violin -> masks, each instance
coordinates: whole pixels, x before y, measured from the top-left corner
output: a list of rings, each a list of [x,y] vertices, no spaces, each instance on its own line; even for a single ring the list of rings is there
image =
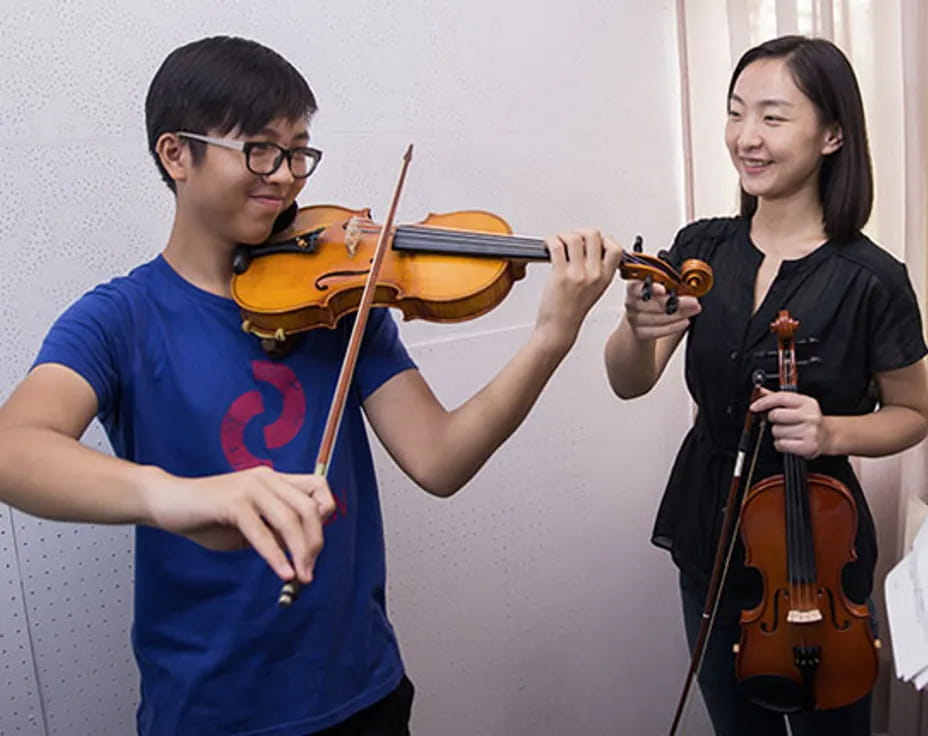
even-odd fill
[[[299,209],[291,225],[261,246],[240,246],[233,259],[232,295],[243,313],[242,329],[269,342],[283,342],[291,335],[321,326],[332,328],[343,315],[357,310],[382,226],[372,221],[370,209],[355,210],[335,205],[316,205]],[[406,319],[418,318],[438,322],[457,322],[484,315],[503,301],[515,282],[524,277],[527,262],[550,260],[543,239],[513,235],[507,221],[491,212],[466,210],[432,215],[421,222],[392,228],[392,242],[379,272],[373,298],[373,306],[399,308]],[[712,268],[695,258],[685,261],[679,273],[665,258],[642,254],[640,236],[632,252],[623,252],[619,268],[622,278],[644,280],[647,297],[652,283],[662,284],[668,291],[667,313],[675,312],[678,295],[704,296],[713,286]]]
[[[835,478],[817,473],[807,473],[804,458],[783,452],[783,473],[762,480],[747,490],[741,508],[741,533],[746,553],[746,565],[759,570],[764,582],[763,597],[756,607],[741,612],[741,639],[736,648],[736,671],[744,696],[762,707],[784,713],[807,709],[833,709],[852,703],[871,691],[877,675],[879,641],[873,638],[867,606],[849,601],[842,588],[841,571],[856,558],[854,542],[857,525],[857,506],[849,489]],[[770,327],[778,337],[779,390],[798,391],[794,335],[799,323],[784,309]]]

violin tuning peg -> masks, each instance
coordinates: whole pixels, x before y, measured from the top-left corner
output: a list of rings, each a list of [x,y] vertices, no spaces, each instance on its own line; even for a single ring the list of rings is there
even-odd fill
[[[679,305],[679,300],[676,292],[671,291],[667,299],[665,311],[667,315],[671,315],[676,313],[678,309]]]
[[[816,366],[822,364],[821,358],[817,356],[814,356],[804,360],[797,360],[796,363],[797,366]]]
[[[653,278],[651,275],[647,275],[643,280],[643,284],[641,294],[641,301],[649,301],[652,297],[653,293],[652,288],[653,282]]]
[[[669,262],[670,256],[669,252],[666,250],[661,250],[657,252],[657,256],[661,261]]]
[[[641,235],[636,235],[632,248],[635,253],[641,253],[643,250],[643,239]]]

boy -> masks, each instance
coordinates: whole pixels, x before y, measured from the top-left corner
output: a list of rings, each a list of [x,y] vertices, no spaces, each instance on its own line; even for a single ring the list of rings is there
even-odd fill
[[[0,410],[0,500],[34,515],[72,521],[136,524],[135,613],[132,641],[141,674],[140,734],[407,735],[412,692],[386,612],[383,534],[376,484],[363,415],[401,468],[426,491],[445,497],[463,486],[522,421],[548,379],[574,342],[583,318],[611,281],[622,250],[593,230],[548,239],[552,270],[532,336],[494,380],[450,413],[441,406],[409,358],[387,309],[373,311],[326,481],[310,472],[353,318],[344,318],[335,330],[311,330],[290,355],[271,362],[257,340],[241,331],[239,309],[228,296],[235,246],[264,242],[322,157],[309,143],[308,123],[317,105],[306,81],[276,52],[242,39],[216,36],[189,44],[168,55],[152,82],[145,105],[150,149],[163,178],[176,195],[175,222],[162,255],[81,297],[53,325],[29,374]],[[95,415],[107,429],[116,457],[94,452],[77,441]],[[286,613],[274,605],[282,581],[297,577],[306,587]]]

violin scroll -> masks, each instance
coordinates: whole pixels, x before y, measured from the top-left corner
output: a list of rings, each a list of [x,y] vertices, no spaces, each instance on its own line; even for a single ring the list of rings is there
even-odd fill
[[[635,240],[632,251],[623,251],[619,268],[621,278],[628,280],[638,280],[644,283],[642,299],[646,301],[652,297],[651,287],[655,282],[661,285],[668,291],[667,314],[676,312],[678,296],[687,296],[702,297],[711,290],[714,280],[712,268],[706,263],[697,259],[686,259],[679,272],[669,261],[669,254],[665,251],[661,251],[655,256],[643,253],[641,247],[642,238],[638,236]]]
[[[693,296],[700,297],[704,295],[710,291],[714,282],[714,276],[711,267],[703,261],[696,259],[688,259],[683,262],[680,271],[680,278],[682,282]]]

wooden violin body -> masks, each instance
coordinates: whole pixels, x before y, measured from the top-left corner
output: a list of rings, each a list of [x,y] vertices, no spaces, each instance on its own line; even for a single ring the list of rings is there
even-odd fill
[[[235,256],[231,294],[243,313],[243,329],[265,340],[282,342],[290,335],[321,326],[332,328],[344,315],[356,310],[369,275],[381,227],[371,220],[369,209],[354,210],[336,205],[319,205],[301,208],[292,224],[263,246],[241,246]],[[528,261],[549,261],[545,240],[513,235],[505,219],[485,211],[469,210],[430,215],[419,224],[398,226],[392,232],[392,244],[381,265],[373,298],[373,306],[398,308],[406,318],[443,322],[463,321],[483,315],[501,303],[517,280],[523,278]],[[665,260],[637,252],[623,252],[619,265],[622,278],[640,278],[649,283],[662,283],[674,300],[677,294],[703,296],[712,286],[712,268],[694,259],[685,263],[681,276]]]
[[[326,205],[301,208],[294,223],[270,244],[293,243],[297,249],[254,257],[243,272],[233,277],[232,291],[246,321],[243,328],[263,338],[295,333],[320,326],[333,327],[342,316],[356,309],[367,278],[380,229],[364,225],[370,222],[370,211]],[[400,308],[406,319],[418,318],[440,322],[464,321],[489,311],[504,299],[515,281],[523,277],[525,266],[508,259],[469,255],[400,250],[407,240],[417,243],[420,235],[412,228],[399,228],[394,238],[394,250],[384,262],[375,290],[374,305]],[[493,214],[480,211],[465,211],[429,216],[420,226],[502,234],[512,232],[506,222]],[[430,233],[440,240],[445,233]]]
[[[783,452],[784,474],[771,476],[750,487],[741,507],[740,526],[746,553],[745,564],[758,570],[763,581],[763,597],[756,607],[741,612],[741,640],[736,649],[736,671],[744,696],[759,705],[778,712],[793,712],[805,709],[831,710],[857,701],[872,689],[878,670],[877,642],[872,634],[867,606],[850,601],[843,590],[842,569],[857,558],[854,548],[858,519],[857,505],[847,486],[831,476],[807,473],[804,458]],[[798,392],[794,336],[798,323],[784,309],[771,327],[777,333],[780,390]]]
[[[736,672],[745,696],[768,709],[789,713],[806,706],[810,694],[816,709],[832,709],[855,702],[870,691],[877,677],[878,657],[867,606],[850,601],[843,592],[841,573],[845,565],[855,560],[854,541],[857,524],[857,508],[848,488],[830,476],[809,473],[806,481],[816,577],[790,583],[789,527],[784,512],[788,503],[783,475],[772,476],[751,487],[742,507],[742,530],[746,551],[746,564],[762,570],[765,591],[759,606],[741,613],[741,639],[736,660]]]

